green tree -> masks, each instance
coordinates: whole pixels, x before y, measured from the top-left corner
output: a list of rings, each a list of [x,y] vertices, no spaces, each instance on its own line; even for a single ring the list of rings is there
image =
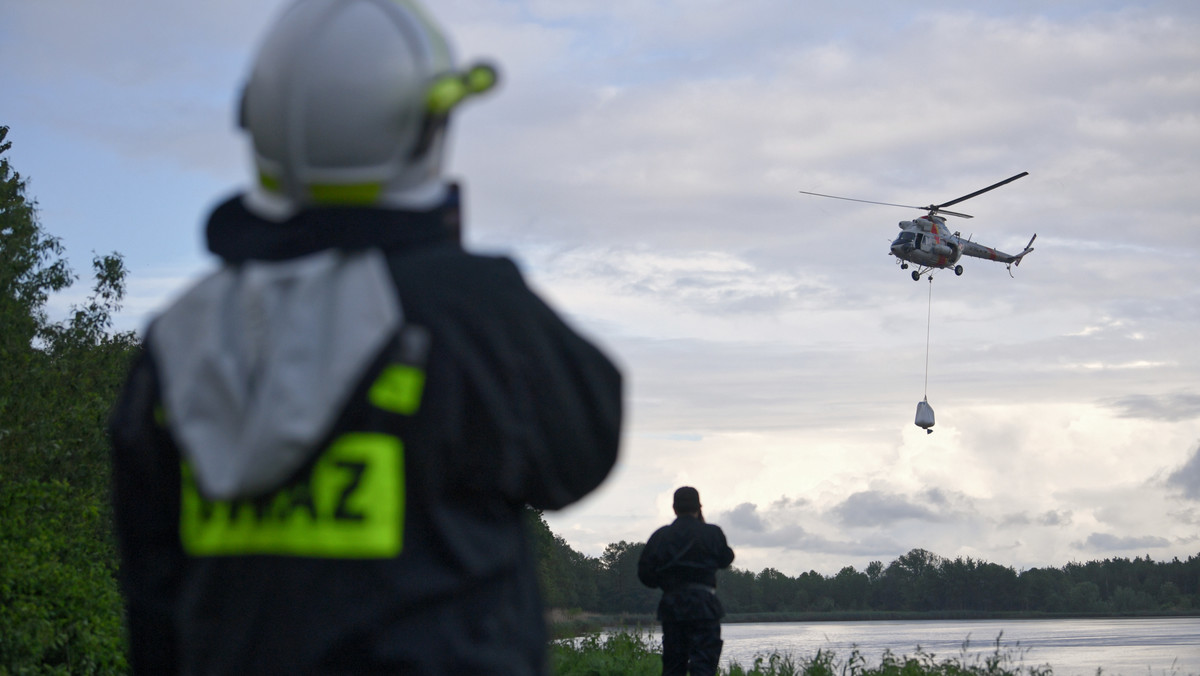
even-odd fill
[[[1136,591],[1128,587],[1117,586],[1112,595],[1111,603],[1115,611],[1119,613],[1132,613],[1153,610],[1157,605],[1154,599],[1144,591]]]
[[[865,572],[867,575],[871,584],[877,583],[882,575],[883,571],[883,565],[881,561],[875,560],[869,563]]]
[[[1073,585],[1068,592],[1067,600],[1069,610],[1081,613],[1094,613],[1104,610],[1100,594],[1100,588],[1092,581],[1082,581]]]
[[[797,600],[802,602],[797,605],[797,610],[832,610],[834,602],[830,592],[830,581],[814,570],[799,574],[796,580],[799,590],[797,594]]]
[[[942,600],[940,585],[940,557],[923,549],[913,549],[892,562],[885,570],[883,575],[884,601],[888,610],[917,610],[922,611],[941,608]]]
[[[1061,570],[1056,568],[1035,568],[1023,572],[1020,576],[1020,606],[1023,610],[1042,611],[1056,613],[1066,610],[1066,599],[1070,585],[1069,577]]]
[[[562,537],[551,532],[541,511],[527,506],[526,510],[538,571],[539,582],[543,593],[543,602],[547,608],[572,609],[595,609],[599,596],[597,585],[599,564],[594,558],[586,556],[572,549]]]
[[[51,295],[68,287],[74,280],[60,241],[44,232],[36,218],[36,203],[25,195],[26,183],[2,154],[9,150],[8,128],[0,125],[0,628],[0,673],[121,673],[125,664],[121,635],[121,605],[114,575],[117,566],[108,495],[109,466],[105,422],[135,346],[133,334],[110,335],[111,317],[123,295],[126,272],[120,255],[97,256],[92,263],[96,274],[92,295],[63,322],[50,322],[45,307]]]
[[[717,593],[726,612],[735,613],[762,612],[762,594],[761,589],[756,583],[756,577],[754,573],[734,567],[718,570],[716,574],[717,586]]]
[[[762,609],[768,612],[777,612],[791,609],[795,607],[795,597],[798,590],[795,580],[772,568],[765,568],[755,577],[755,583],[759,589]]]
[[[868,565],[866,571],[870,586],[868,607],[875,609],[884,607],[883,602],[883,577],[884,567],[881,561],[877,560],[873,560]]]
[[[831,595],[837,607],[843,610],[857,610],[866,608],[868,604],[870,595],[870,579],[867,573],[858,572],[853,566],[844,566],[833,579],[831,583]]]
[[[4,320],[0,324],[0,377],[5,378],[5,396],[13,394],[8,385],[33,341],[47,326],[44,305],[50,294],[71,285],[73,277],[65,260],[60,257],[64,249],[59,240],[43,233],[36,219],[36,202],[25,197],[25,182],[3,154],[11,148],[11,142],[6,140],[10,128],[0,125],[0,316]]]
[[[1015,570],[1010,567],[984,561],[977,566],[977,600],[974,607],[979,610],[1006,611],[1020,609],[1020,587],[1019,578]]]
[[[642,585],[637,576],[637,562],[646,544],[621,541],[608,545],[600,558],[600,570],[601,574],[598,586],[601,598],[601,610],[608,612],[628,612],[639,613],[654,612],[659,592]]]
[[[1163,583],[1159,590],[1158,597],[1160,605],[1165,609],[1174,609],[1179,607],[1182,595],[1177,585],[1174,582],[1168,581]]]

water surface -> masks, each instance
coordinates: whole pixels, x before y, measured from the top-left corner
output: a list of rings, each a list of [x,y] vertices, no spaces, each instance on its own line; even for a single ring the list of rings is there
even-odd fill
[[[767,656],[774,652],[789,653],[794,657],[810,657],[819,649],[832,651],[843,663],[856,647],[870,666],[878,666],[886,649],[898,656],[914,656],[918,648],[936,656],[937,662],[953,657],[972,663],[996,652],[998,637],[1000,651],[1012,657],[1011,667],[1050,666],[1056,676],[1095,676],[1098,670],[1114,676],[1200,676],[1200,618],[1107,618],[1059,620],[939,620],[786,623],[727,623],[721,628],[725,644],[721,662],[726,666],[731,659],[750,667],[756,655]]]

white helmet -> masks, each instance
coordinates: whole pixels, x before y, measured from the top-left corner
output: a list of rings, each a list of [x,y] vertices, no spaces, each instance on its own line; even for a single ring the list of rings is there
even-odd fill
[[[469,95],[489,90],[497,81],[494,68],[479,64],[464,72],[456,71],[448,42],[416,2],[405,0],[299,0],[287,9],[265,38],[242,96],[238,121],[251,135],[258,178],[245,200],[246,206],[263,217],[282,219],[309,205],[347,205],[429,209],[445,197],[446,185],[441,176],[445,126],[451,109]]]

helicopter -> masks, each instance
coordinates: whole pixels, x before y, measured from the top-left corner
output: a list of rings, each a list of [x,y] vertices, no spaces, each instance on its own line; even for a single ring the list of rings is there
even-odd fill
[[[960,231],[950,232],[943,215],[972,219],[971,215],[947,210],[946,208],[1000,187],[1025,176],[1029,173],[1023,172],[1004,180],[969,194],[941,204],[933,204],[923,207],[849,198],[806,191],[798,191],[804,194],[851,201],[922,210],[928,212],[924,216],[899,222],[901,232],[891,244],[889,254],[896,257],[896,263],[906,270],[911,264],[918,268],[911,273],[913,281],[919,281],[921,277],[938,269],[952,268],[957,276],[962,276],[964,268],[958,262],[963,255],[1004,263],[1012,277],[1012,266],[1019,266],[1021,260],[1033,250],[1032,245],[1036,237],[1036,232],[1022,252],[1014,255],[981,245],[961,236]]]

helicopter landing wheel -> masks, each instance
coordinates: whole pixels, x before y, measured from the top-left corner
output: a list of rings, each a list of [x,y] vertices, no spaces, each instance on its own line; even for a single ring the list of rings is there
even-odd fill
[[[910,266],[906,263],[902,263],[901,265],[901,269],[904,270],[908,269],[909,267]]]
[[[911,274],[913,280],[915,281],[919,281],[920,279],[920,273],[914,270]]]
[[[957,265],[954,269],[956,276],[961,276],[963,273],[963,268],[961,265]]]

